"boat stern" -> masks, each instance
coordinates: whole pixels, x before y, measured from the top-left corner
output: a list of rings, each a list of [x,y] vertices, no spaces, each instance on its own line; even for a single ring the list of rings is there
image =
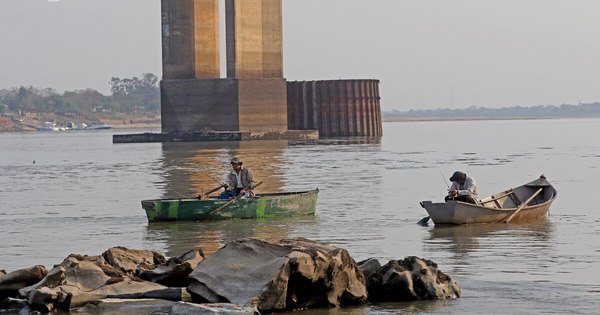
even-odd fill
[[[146,214],[148,221],[151,222],[156,221],[157,216],[157,212],[156,207],[157,200],[143,200],[142,202],[141,200],[142,207],[144,210]]]

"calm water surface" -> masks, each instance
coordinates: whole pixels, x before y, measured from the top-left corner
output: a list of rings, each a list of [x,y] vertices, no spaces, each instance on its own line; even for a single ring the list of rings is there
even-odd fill
[[[561,119],[556,120],[384,123],[384,138],[378,142],[334,140],[294,143],[278,142],[148,144],[112,144],[112,130],[53,133],[0,133],[0,268],[9,271],[38,264],[50,267],[72,253],[96,255],[113,246],[153,249],[172,257],[198,246],[210,254],[230,240],[242,237],[278,238],[304,237],[346,248],[357,261],[375,256],[383,261],[414,255],[433,260],[462,286],[463,297],[455,300],[373,305],[363,307],[304,312],[320,314],[467,313],[527,314],[534,313],[598,314],[600,305],[600,210],[595,201],[600,177],[600,119]],[[317,215],[313,217],[267,220],[240,220],[204,223],[148,223],[140,204],[141,199],[188,196],[212,189],[224,179],[229,167],[227,160],[234,155],[240,156],[263,184],[258,191],[320,189]],[[418,201],[443,199],[446,189],[444,181],[454,170],[463,170],[477,179],[481,196],[485,196],[525,183],[544,173],[560,193],[547,219],[531,225],[514,224],[446,227],[415,225],[425,214]]]

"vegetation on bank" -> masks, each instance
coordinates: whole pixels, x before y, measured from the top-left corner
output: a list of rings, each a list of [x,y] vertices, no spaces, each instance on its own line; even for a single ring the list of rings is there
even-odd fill
[[[518,106],[498,108],[472,107],[460,109],[450,109],[446,108],[434,109],[420,109],[404,111],[397,111],[383,112],[383,116],[391,120],[395,119],[472,119],[483,118],[487,119],[534,118],[567,118],[600,117],[600,101],[594,103],[573,105],[565,104],[557,106],[553,105],[542,105],[527,107]]]
[[[123,79],[116,77],[111,78],[110,82],[112,95],[106,96],[95,90],[91,89],[72,91],[66,91],[62,94],[51,88],[19,87],[0,90],[0,105],[0,111],[26,112],[66,113],[107,112],[116,112],[131,113],[139,111],[159,112],[160,108],[160,93],[158,85],[159,80],[157,76],[150,73],[145,73],[140,78],[136,77]]]
[[[8,89],[0,89],[0,131],[13,131],[34,130],[49,120],[61,126],[69,122],[92,124],[90,123],[104,122],[117,128],[125,126],[134,127],[141,125],[160,126],[160,101],[159,78],[151,73],[145,73],[141,77],[125,78],[112,77],[110,81],[111,89],[111,95],[105,95],[93,89],[59,92],[50,88],[22,87],[15,87]]]

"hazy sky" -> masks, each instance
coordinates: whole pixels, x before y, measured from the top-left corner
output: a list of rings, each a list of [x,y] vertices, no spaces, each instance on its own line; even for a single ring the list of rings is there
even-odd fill
[[[522,106],[600,101],[600,0],[284,0],[284,74],[288,80],[359,79],[380,78],[383,110],[425,108],[483,106],[487,107]],[[55,88],[59,91],[92,88],[108,94],[110,77],[136,77],[145,72],[161,73],[160,0],[0,0],[0,88],[28,85]]]

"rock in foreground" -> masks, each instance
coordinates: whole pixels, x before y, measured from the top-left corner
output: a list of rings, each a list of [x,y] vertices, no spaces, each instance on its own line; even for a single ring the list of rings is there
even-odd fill
[[[365,303],[367,296],[365,281],[362,273],[346,250],[304,239],[286,239],[275,242],[269,242],[256,239],[241,239],[229,243],[197,266],[190,276],[192,282],[188,289],[199,301],[214,303],[254,304],[260,311],[274,311],[316,307],[330,307]]]
[[[393,260],[371,273],[367,280],[367,286],[370,300],[382,302],[422,300],[433,299],[443,299],[460,297],[461,292],[460,288],[456,282],[452,281],[451,277],[439,270],[437,264],[431,261],[413,256],[400,260]]]
[[[115,247],[98,256],[69,255],[61,264],[57,265],[42,279],[36,278],[40,282],[25,287],[22,283],[19,295],[28,299],[29,304],[32,309],[44,312],[54,311],[59,308],[66,310],[79,307],[106,298],[162,298],[168,300],[188,300],[189,295],[183,287],[187,286],[188,282],[187,276],[204,256],[198,248],[189,252],[180,257],[168,259],[156,252],[144,250],[129,249],[122,247]],[[159,282],[166,282],[174,287],[170,289]]]
[[[301,238],[270,241],[254,239],[242,239],[231,242],[206,259],[200,249],[194,249],[180,256],[169,259],[156,252],[115,247],[98,256],[72,255],[49,271],[41,265],[8,273],[0,272],[0,312],[19,310],[23,313],[34,311],[45,313],[60,310],[90,314],[122,313],[151,314],[254,314],[260,311],[265,312],[362,304],[368,299],[373,302],[455,298],[461,295],[459,286],[432,261],[412,256],[401,260],[392,260],[383,266],[375,259],[366,260],[357,265],[346,250]]]
[[[47,275],[48,271],[44,266],[39,265],[29,268],[20,269],[6,274],[3,269],[0,275],[0,303],[7,297],[16,297],[19,289],[34,284],[41,280]]]

